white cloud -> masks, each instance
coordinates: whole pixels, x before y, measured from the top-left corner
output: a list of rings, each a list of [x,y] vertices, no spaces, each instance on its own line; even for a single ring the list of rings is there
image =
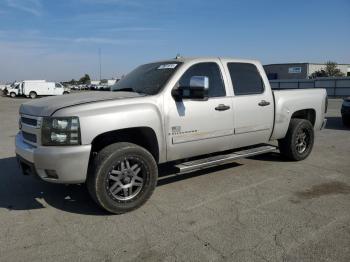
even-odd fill
[[[42,5],[40,0],[6,0],[8,6],[31,14],[37,16],[41,16],[42,12]]]

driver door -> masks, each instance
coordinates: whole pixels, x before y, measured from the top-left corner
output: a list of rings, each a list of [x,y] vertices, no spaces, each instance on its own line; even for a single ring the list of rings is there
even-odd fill
[[[196,156],[229,149],[232,147],[233,127],[233,120],[232,99],[226,95],[227,93],[222,75],[222,68],[219,60],[211,62],[198,63],[191,66],[185,71],[178,81],[174,89],[182,86],[187,87],[190,85],[191,78],[195,76],[206,76],[209,80],[208,100],[201,100],[188,98],[184,98],[178,101],[174,99],[169,99],[165,105],[167,108],[168,113],[166,117],[167,151],[167,157],[168,161]]]

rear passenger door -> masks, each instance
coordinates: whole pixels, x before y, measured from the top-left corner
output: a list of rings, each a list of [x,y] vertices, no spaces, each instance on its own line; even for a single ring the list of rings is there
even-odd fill
[[[257,63],[226,61],[224,63],[227,67],[227,74],[230,79],[230,83],[234,93],[233,100],[234,135],[233,140],[235,147],[239,147],[243,146],[252,145],[269,141],[273,126],[274,116],[274,104],[272,92],[270,88],[266,88],[265,81],[262,77],[264,73],[262,66]]]

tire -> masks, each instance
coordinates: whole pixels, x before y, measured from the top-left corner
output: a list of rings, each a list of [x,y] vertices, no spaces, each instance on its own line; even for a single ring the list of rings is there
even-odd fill
[[[109,145],[100,151],[92,161],[87,178],[87,187],[90,194],[97,204],[109,212],[116,214],[122,214],[133,210],[144,204],[151,196],[157,184],[158,172],[158,168],[156,162],[151,154],[145,149],[137,145],[130,143],[121,142]]]
[[[16,97],[16,93],[12,92],[11,91],[10,96],[11,98],[15,98]]]
[[[70,93],[66,91],[65,91],[64,90],[63,95],[66,95]]]
[[[33,91],[32,90],[29,94],[29,96],[31,99],[35,99],[37,97],[37,93]]]
[[[347,127],[350,127],[350,117],[348,116],[349,117],[345,117],[343,114],[342,119],[343,125]]]
[[[284,139],[279,140],[279,147],[280,153],[288,159],[294,161],[298,161],[306,159],[308,157],[312,150],[314,142],[314,132],[312,124],[308,120],[302,119],[295,119],[291,119],[291,121],[287,133]]]

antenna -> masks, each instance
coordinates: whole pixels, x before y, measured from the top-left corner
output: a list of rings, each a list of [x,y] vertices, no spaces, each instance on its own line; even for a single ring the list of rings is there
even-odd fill
[[[99,48],[99,70],[100,82],[102,78],[101,76],[102,74],[101,73],[102,69],[101,64],[101,48]]]

